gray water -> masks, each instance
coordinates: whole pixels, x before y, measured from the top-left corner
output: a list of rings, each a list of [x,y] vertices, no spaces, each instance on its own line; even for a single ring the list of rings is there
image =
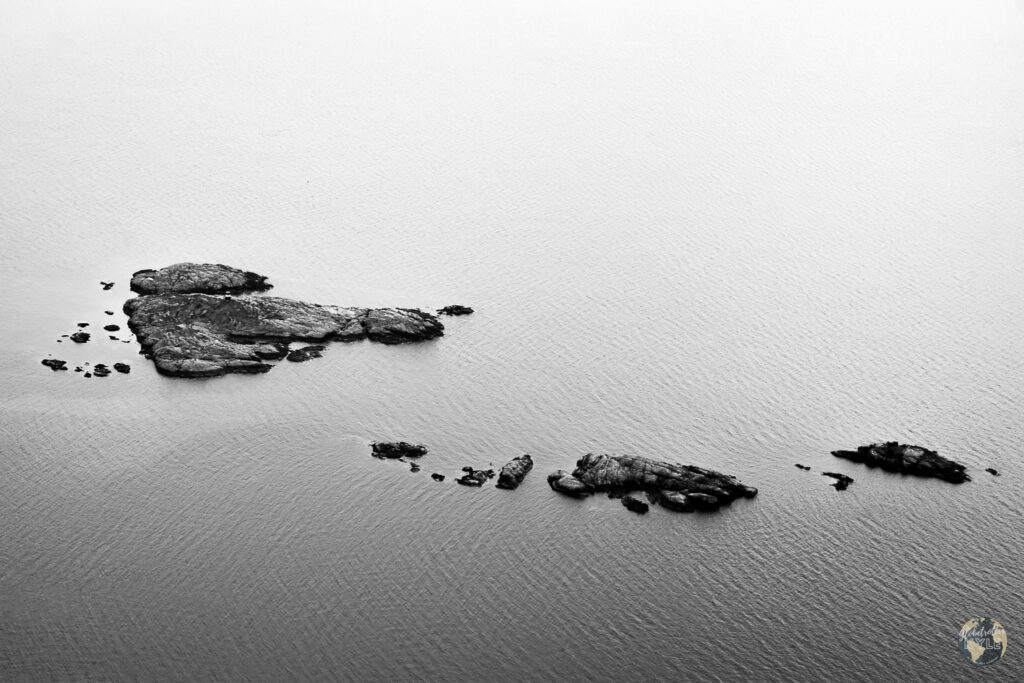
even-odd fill
[[[0,451],[0,680],[498,680],[1009,680],[1024,677],[1022,548],[1024,351],[1019,295],[1024,281],[1024,4],[997,0],[589,2],[173,2],[6,0],[0,6],[0,306],[3,390]],[[228,263],[269,275],[277,295],[342,305],[426,307],[469,303],[478,313],[448,321],[444,338],[420,345],[332,344],[322,360],[278,366],[268,374],[197,381],[160,378],[131,342],[56,343],[79,322],[120,323],[132,271],[188,260]],[[762,493],[713,515],[633,514],[605,496],[576,501],[552,493],[543,478],[589,451],[644,455],[732,473]],[[884,473],[831,457],[830,450],[886,439],[922,444],[966,464],[975,481],[960,486]],[[999,619],[1010,637],[1004,661],[983,669],[960,659],[955,635],[970,616]],[[519,491],[465,488],[451,481],[462,465],[495,466],[528,451],[538,464]],[[368,442],[397,438],[429,445],[422,473],[368,457]],[[90,379],[41,367],[49,354],[76,363],[129,361],[132,374]],[[847,492],[833,491],[822,469],[855,477]]]

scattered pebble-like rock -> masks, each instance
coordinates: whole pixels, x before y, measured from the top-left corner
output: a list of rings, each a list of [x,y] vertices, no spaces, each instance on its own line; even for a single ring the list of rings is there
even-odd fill
[[[43,359],[40,363],[54,371],[67,371],[67,361],[56,359]]]
[[[89,341],[91,336],[90,333],[79,331],[69,336],[71,340],[77,343],[85,343]]]
[[[111,374],[111,370],[104,364],[97,363],[93,368],[93,374],[97,377],[106,377]]]
[[[120,330],[120,326],[115,324],[109,324],[103,327],[104,331],[113,332],[118,331]]]
[[[999,472],[994,468],[988,467],[985,471],[990,474],[994,476],[1001,476]]]
[[[130,373],[131,369],[129,365],[125,363],[118,362],[114,364],[114,370],[120,373],[126,374]]]
[[[467,486],[477,487],[481,486],[494,476],[494,470],[476,470],[471,467],[463,467],[464,475],[455,480],[460,484]]]
[[[798,462],[795,466],[799,469],[806,471],[810,471],[811,467],[803,465],[799,463]]]
[[[439,482],[443,482],[445,479],[445,475],[437,473],[432,473],[431,476],[432,479]]]
[[[107,282],[101,281],[100,283],[104,291],[109,290],[113,287],[115,283],[113,282]]]

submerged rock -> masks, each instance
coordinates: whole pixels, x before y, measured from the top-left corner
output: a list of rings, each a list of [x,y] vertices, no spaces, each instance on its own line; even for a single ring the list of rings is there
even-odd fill
[[[461,305],[449,305],[437,310],[437,313],[440,314],[452,316],[456,316],[472,314],[475,310],[470,307]]]
[[[383,459],[394,459],[406,457],[421,457],[427,453],[427,447],[421,444],[413,444],[403,441],[399,442],[376,442],[371,444],[372,456]]]
[[[894,441],[857,447],[857,451],[832,450],[834,456],[866,464],[870,467],[880,466],[885,471],[939,478],[954,483],[962,483],[971,480],[964,470],[966,466],[938,455],[938,453],[919,446],[900,444]]]
[[[832,472],[823,472],[822,475],[828,477],[834,478],[836,481],[832,484],[838,491],[845,490],[852,483],[854,482],[854,479],[844,474]]]
[[[810,471],[811,467],[803,465],[799,463],[798,462],[795,466],[799,469],[806,471]]]
[[[443,335],[443,325],[433,316],[414,309],[366,309],[321,305],[274,297],[231,297],[202,294],[164,294],[138,297],[125,302],[124,311],[129,317],[129,325],[142,347],[161,373],[174,376],[195,377],[214,376],[232,372],[253,373],[268,371],[272,366],[262,361],[278,356],[282,347],[273,344],[294,341],[352,341],[365,338],[389,344],[425,340]]]
[[[55,371],[67,370],[66,363],[67,365],[67,361],[56,359],[42,359],[41,364],[48,367],[52,370]]]
[[[436,481],[441,482],[445,480],[445,476],[441,474],[437,473],[431,473],[431,478]]]
[[[1001,476],[999,472],[994,468],[989,467],[984,470],[994,476]]]
[[[172,265],[158,270],[144,269],[133,274],[130,285],[131,290],[140,294],[194,293],[225,294],[267,290],[273,286],[267,282],[267,277],[221,264],[199,264],[186,262]]]
[[[77,343],[84,343],[88,342],[91,336],[90,333],[80,331],[70,335],[71,340]]]
[[[327,348],[322,345],[313,345],[291,350],[287,355],[287,360],[294,362],[304,362],[316,358],[322,357],[322,352]]]
[[[570,474],[560,470],[548,476],[549,485],[555,490],[572,495],[585,495],[591,491],[642,490],[654,494],[651,498],[671,509],[714,509],[739,497],[756,497],[757,490],[741,483],[734,477],[717,472],[689,465],[685,466],[636,456],[618,456],[587,454],[577,462],[576,469]]]
[[[495,487],[507,489],[515,489],[521,484],[525,477],[533,469],[533,461],[529,453],[515,458],[505,465],[501,470]]]
[[[627,495],[622,498],[622,504],[630,511],[640,514],[646,514],[649,510],[649,505],[631,495]]]

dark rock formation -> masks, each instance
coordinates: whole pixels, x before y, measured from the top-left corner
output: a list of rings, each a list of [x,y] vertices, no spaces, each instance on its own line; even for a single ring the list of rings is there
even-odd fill
[[[833,485],[838,491],[845,490],[852,483],[854,482],[854,479],[844,474],[832,472],[823,472],[822,475],[836,479]]]
[[[76,372],[82,372],[83,370],[84,369],[80,366],[78,366],[73,370]]]
[[[85,343],[89,341],[91,335],[89,333],[80,331],[70,335],[71,340],[77,343]]]
[[[202,294],[165,294],[138,297],[125,302],[124,311],[129,317],[129,325],[142,347],[161,373],[175,376],[196,377],[214,376],[232,372],[252,373],[265,372],[272,367],[263,361],[278,354],[280,347],[271,346],[275,342],[301,341],[320,342],[331,340],[352,341],[365,338],[389,344],[430,339],[443,334],[443,325],[432,315],[413,309],[367,309],[320,305],[274,297],[227,297]]]
[[[515,489],[521,484],[525,477],[533,469],[533,462],[530,454],[525,454],[515,458],[501,468],[496,487],[507,489]]]
[[[113,367],[118,373],[126,374],[130,373],[130,365],[123,363],[115,363]]]
[[[118,331],[120,330],[120,326],[115,324],[109,324],[103,327],[104,331],[113,332]]]
[[[999,472],[994,468],[989,467],[991,468],[986,468],[986,472],[991,474],[994,476],[1001,476]]]
[[[67,370],[66,366],[67,362],[63,360],[55,359],[43,359],[40,363],[44,365],[52,369],[50,370],[56,371]]]
[[[91,378],[92,377],[92,373],[90,372],[85,372],[83,376],[83,377],[87,378]]]
[[[649,505],[631,495],[627,495],[622,498],[622,504],[630,511],[640,514],[646,514],[649,510]]]
[[[113,287],[115,283],[113,282],[107,282],[101,281],[100,283],[104,291],[109,290]]]
[[[576,469],[570,474],[560,470],[548,476],[549,485],[555,490],[572,495],[585,495],[592,491],[623,490],[642,490],[654,494],[653,499],[671,509],[685,510],[694,509],[714,509],[739,497],[755,497],[757,489],[744,485],[732,476],[692,466],[686,466],[635,456],[616,456],[587,454],[577,462]]]
[[[254,354],[259,358],[265,360],[280,360],[288,356],[289,352],[289,347],[288,343],[282,342],[272,342],[274,343],[256,344],[253,350]]]
[[[970,480],[963,465],[939,456],[937,452],[918,446],[900,444],[896,442],[889,442],[857,447],[857,451],[832,450],[834,456],[866,464],[870,467],[879,466],[885,471],[909,474],[925,477],[935,477],[954,483],[962,483]]]
[[[384,442],[371,444],[372,456],[383,459],[394,459],[406,457],[420,457],[426,454],[427,450],[426,446],[419,444],[412,444],[403,441],[401,442]]]
[[[432,473],[430,477],[436,481],[441,482],[445,480],[445,476],[441,474],[437,473]]]
[[[196,293],[219,294],[227,294],[267,290],[272,287],[265,276],[220,264],[178,263],[158,270],[144,269],[133,274],[130,285],[131,290],[140,294]]]
[[[108,315],[114,315],[114,311],[106,310],[108,311],[103,311]]]
[[[106,377],[111,374],[111,370],[104,364],[98,363],[93,368],[93,374],[97,377]]]
[[[87,322],[81,322],[76,325],[80,328],[84,328],[89,326],[91,324]]]
[[[414,473],[419,472],[421,468],[420,469],[420,465],[415,462],[411,462],[413,463],[410,463],[410,471]]]
[[[809,466],[805,466],[799,463],[798,462],[795,466],[800,469],[802,470],[809,471],[811,468]]]
[[[592,493],[594,489],[564,470],[559,470],[548,475],[547,480],[550,487],[554,490],[564,494],[579,497],[586,496]]]
[[[440,314],[452,316],[456,316],[472,314],[475,311],[470,307],[459,305],[449,305],[437,310],[437,313]]]
[[[326,347],[322,345],[313,345],[291,350],[287,355],[287,360],[294,362],[304,362],[314,358],[318,358],[322,357],[322,353]]]
[[[456,479],[458,483],[466,486],[479,487],[486,483],[489,479],[494,477],[494,470],[476,470],[471,467],[463,467],[464,475]]]

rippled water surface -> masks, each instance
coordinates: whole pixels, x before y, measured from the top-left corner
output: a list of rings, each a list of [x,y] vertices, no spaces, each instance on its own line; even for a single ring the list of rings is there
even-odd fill
[[[1024,677],[1023,467],[1024,341],[1019,304],[1024,277],[1024,5],[1006,0],[703,2],[179,2],[8,0],[0,6],[0,302],[3,386],[0,440],[0,677],[4,680],[1010,680]],[[80,322],[121,324],[132,271],[188,260],[223,262],[268,274],[278,295],[340,305],[475,306],[475,316],[447,319],[445,337],[422,345],[331,344],[322,360],[280,366],[268,374],[195,381],[163,378],[128,344],[98,336],[85,346],[56,341]],[[715,515],[633,514],[605,496],[578,501],[553,494],[543,478],[589,451],[644,455],[725,470],[762,492]],[[922,444],[965,463],[975,480],[962,486],[872,471],[828,453],[885,438]],[[1008,628],[1009,650],[1000,664],[975,668],[960,659],[955,635],[971,616],[991,616]],[[453,484],[461,466],[496,466],[527,451],[538,465],[517,492]],[[368,457],[368,442],[404,438],[429,445],[422,472]],[[101,379],[48,371],[38,361],[51,354],[72,364],[129,361],[133,372]],[[846,492],[834,492],[821,470],[845,472],[857,480]]]

